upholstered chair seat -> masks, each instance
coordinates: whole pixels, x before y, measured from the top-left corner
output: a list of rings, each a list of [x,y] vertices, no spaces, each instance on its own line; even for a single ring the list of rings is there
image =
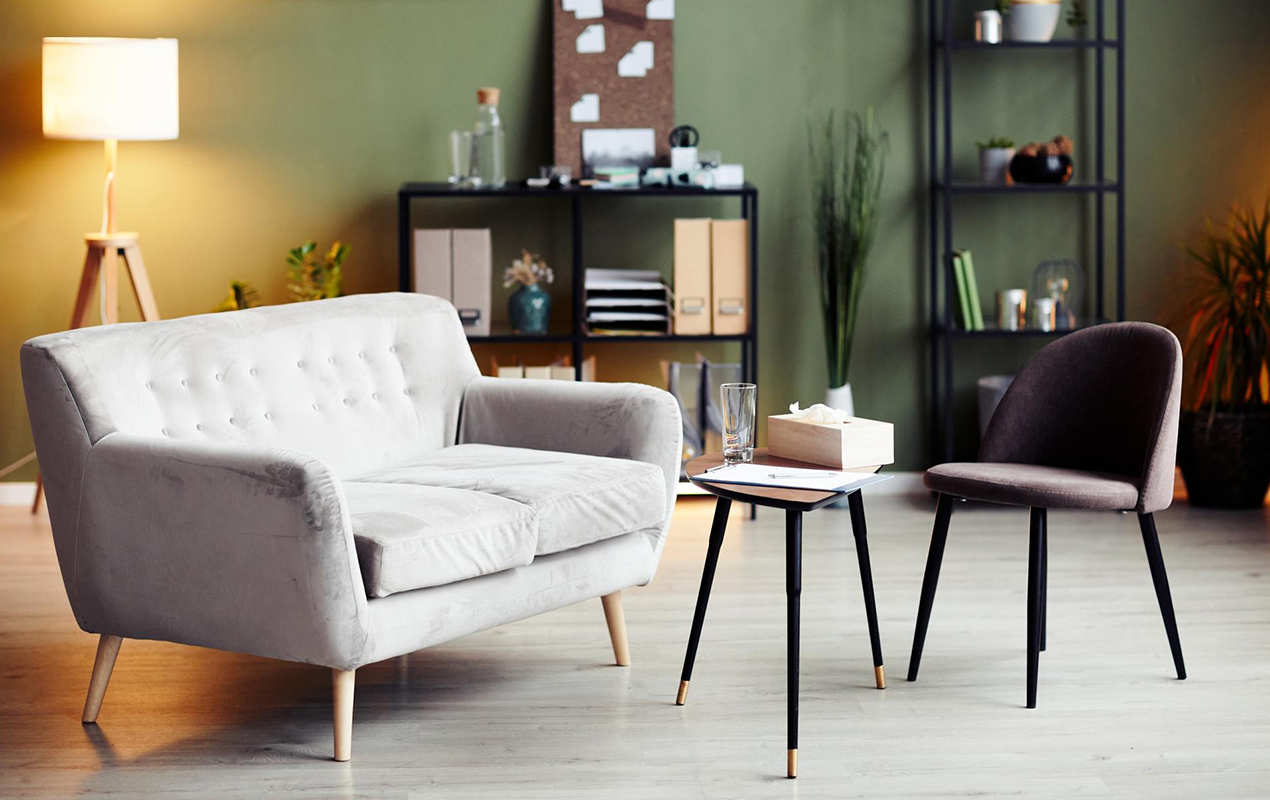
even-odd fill
[[[1010,505],[1063,509],[1110,510],[1134,510],[1139,498],[1138,481],[1123,475],[1029,464],[969,462],[953,462],[934,466],[925,473],[924,485],[933,491],[963,498]]]

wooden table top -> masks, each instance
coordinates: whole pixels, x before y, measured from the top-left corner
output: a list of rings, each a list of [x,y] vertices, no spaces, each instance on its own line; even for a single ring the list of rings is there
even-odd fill
[[[690,460],[686,467],[687,477],[696,485],[715,495],[736,501],[791,510],[809,511],[839,500],[851,492],[829,492],[715,483],[708,483],[699,479],[709,469],[723,463],[722,453],[709,453]],[[771,456],[767,448],[755,448],[752,463],[780,467],[816,469],[829,469],[822,465]],[[879,471],[880,465],[847,469],[842,471],[870,474]]]

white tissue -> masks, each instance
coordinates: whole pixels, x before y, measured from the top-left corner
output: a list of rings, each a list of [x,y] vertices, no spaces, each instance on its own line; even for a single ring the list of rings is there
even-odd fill
[[[831,408],[824,404],[817,403],[806,409],[800,409],[799,403],[795,402],[789,406],[790,413],[796,418],[811,422],[834,423],[845,423],[850,419],[850,415],[845,411]]]

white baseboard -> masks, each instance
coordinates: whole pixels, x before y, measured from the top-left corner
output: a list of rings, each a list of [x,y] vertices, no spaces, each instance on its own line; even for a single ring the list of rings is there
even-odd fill
[[[903,495],[929,493],[922,483],[922,471],[887,471],[883,474],[892,476],[892,479],[868,486],[868,494],[872,496],[881,495]],[[692,483],[681,481],[678,490],[678,496],[684,496],[705,495],[709,493]]]
[[[34,500],[35,482],[0,482],[0,506],[30,506]]]

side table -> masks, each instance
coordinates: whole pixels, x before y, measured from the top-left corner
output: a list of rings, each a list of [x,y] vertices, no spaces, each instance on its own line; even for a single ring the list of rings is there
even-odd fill
[[[703,482],[706,471],[723,463],[721,453],[701,455],[687,463],[686,474],[693,483],[717,497],[709,543],[676,702],[678,706],[685,703],[713,580],[733,500],[786,510],[787,678],[788,682],[787,776],[794,779],[797,774],[799,659],[802,527],[802,515],[847,497],[860,571],[877,688],[885,689],[885,681],[867,540],[864,508],[859,488],[837,493]],[[756,448],[752,463],[782,467],[823,469],[822,466],[770,456],[766,448]],[[874,473],[881,467],[873,466],[849,470],[855,472]]]

